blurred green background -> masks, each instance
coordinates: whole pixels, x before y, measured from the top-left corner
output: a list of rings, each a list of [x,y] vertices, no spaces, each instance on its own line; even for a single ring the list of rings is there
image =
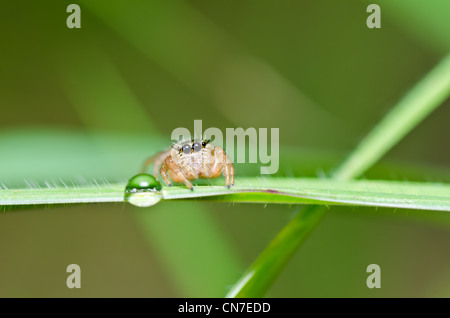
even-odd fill
[[[405,93],[450,50],[450,1],[377,1],[381,8],[381,29],[367,29],[366,22],[368,1],[186,1],[77,1],[81,8],[81,29],[68,29],[66,8],[72,1],[44,2],[0,0],[0,108],[0,182],[8,187],[66,180],[88,183],[94,179],[104,183],[127,179],[138,172],[145,158],[169,146],[172,129],[184,126],[192,131],[194,119],[203,119],[203,127],[280,128],[280,176],[321,176],[338,164]],[[104,204],[18,209],[0,214],[0,297],[222,297],[300,206],[237,204],[214,202],[175,201],[141,209],[125,204]],[[386,209],[333,207],[282,273],[267,296],[277,297],[450,297],[450,218],[446,213]],[[365,174],[365,178],[450,182],[448,145],[450,109],[448,100],[382,159],[380,163]],[[73,262],[81,267],[81,289],[66,288],[66,267]],[[366,267],[373,262],[381,267],[381,289],[366,288]],[[254,175],[260,166],[236,165],[236,175]]]

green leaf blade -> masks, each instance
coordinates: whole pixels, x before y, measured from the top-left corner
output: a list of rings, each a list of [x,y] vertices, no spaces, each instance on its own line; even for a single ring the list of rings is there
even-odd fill
[[[415,209],[445,211],[450,211],[450,185],[438,183],[388,181],[375,180],[355,181],[342,181],[330,179],[298,178],[267,178],[241,177],[236,179],[236,186],[228,189],[222,185],[223,180],[219,179],[209,181],[214,185],[197,185],[193,192],[183,186],[164,187],[161,192],[163,200],[189,199],[201,199],[217,201],[271,204],[303,204],[365,206]],[[0,190],[0,205],[27,205],[50,204],[88,203],[103,202],[123,202],[126,182],[113,184],[77,187],[6,189]]]

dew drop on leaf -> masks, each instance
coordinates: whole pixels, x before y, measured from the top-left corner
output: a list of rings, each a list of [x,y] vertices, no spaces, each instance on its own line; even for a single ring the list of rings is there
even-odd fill
[[[129,203],[139,207],[148,207],[154,205],[160,201],[162,197],[160,190],[162,189],[161,184],[157,181],[155,177],[149,174],[142,173],[134,176],[129,180],[127,185],[125,189],[125,201],[129,202]]]

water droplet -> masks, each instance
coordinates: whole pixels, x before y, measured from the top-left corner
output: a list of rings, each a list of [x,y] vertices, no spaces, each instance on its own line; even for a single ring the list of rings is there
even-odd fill
[[[160,190],[162,189],[161,185],[154,176],[147,174],[144,173],[133,176],[129,181],[125,189],[125,201],[139,207],[148,207],[154,205],[160,201],[162,197]]]

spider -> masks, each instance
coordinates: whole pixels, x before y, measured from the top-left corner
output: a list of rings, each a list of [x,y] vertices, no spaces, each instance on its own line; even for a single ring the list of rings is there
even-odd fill
[[[150,164],[154,163],[153,175],[157,178],[159,172],[168,186],[172,186],[169,176],[175,182],[180,183],[182,182],[193,191],[194,189],[190,181],[199,178],[218,178],[222,172],[225,178],[227,188],[234,184],[234,167],[232,163],[221,147],[216,147],[210,144],[210,140],[204,140],[196,141],[192,140],[188,142],[182,141],[171,146],[171,149],[158,153],[150,158],[144,164],[143,169],[144,173]]]

